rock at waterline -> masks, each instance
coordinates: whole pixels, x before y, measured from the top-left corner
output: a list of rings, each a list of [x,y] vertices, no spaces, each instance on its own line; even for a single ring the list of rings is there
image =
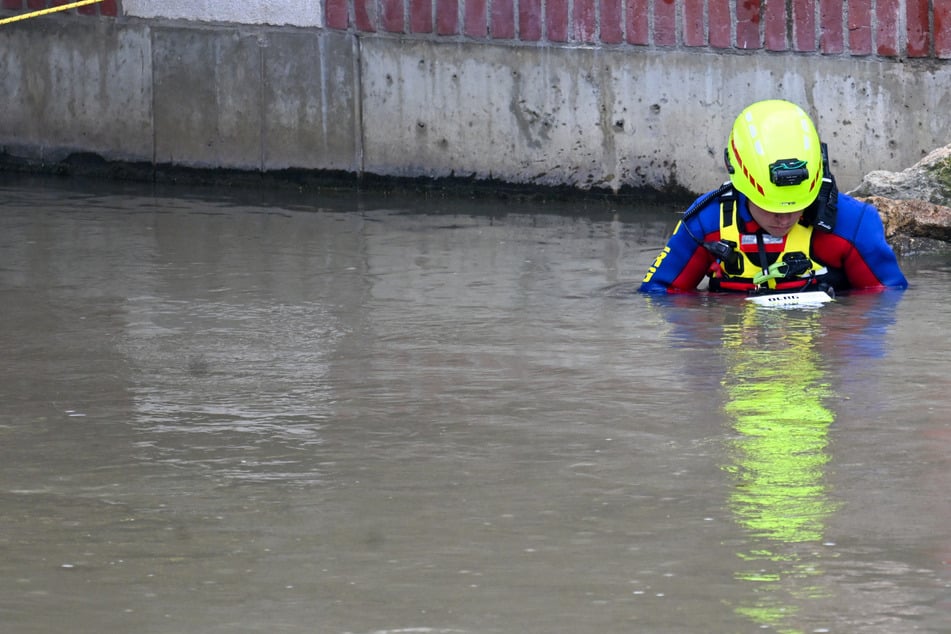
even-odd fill
[[[886,239],[899,254],[936,250],[951,241],[951,208],[920,200],[902,200],[887,198],[880,196],[856,197],[873,205],[878,209],[885,228]]]
[[[913,166],[900,172],[874,171],[865,176],[861,185],[848,194],[872,204],[879,210],[885,227],[886,237],[899,253],[933,250],[951,241],[951,149],[950,145],[933,151]]]

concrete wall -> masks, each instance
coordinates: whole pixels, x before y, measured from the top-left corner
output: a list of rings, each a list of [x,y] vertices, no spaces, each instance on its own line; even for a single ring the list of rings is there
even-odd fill
[[[781,97],[798,102],[812,114],[830,148],[840,185],[848,189],[873,169],[902,169],[933,149],[951,142],[951,66],[930,36],[925,57],[911,57],[907,35],[898,39],[900,55],[828,53],[822,48],[851,46],[850,23],[840,16],[839,39],[823,37],[821,18],[813,24],[813,40],[784,29],[783,46],[817,49],[780,51],[776,15],[754,22],[740,10],[750,2],[732,4],[726,37],[709,22],[698,40],[687,19],[692,2],[652,3],[646,31],[639,26],[640,14],[627,14],[616,33],[597,20],[584,27],[585,12],[568,13],[562,29],[550,13],[533,31],[524,11],[511,15],[511,30],[487,8],[480,23],[468,6],[456,4],[455,23],[437,11],[445,2],[408,4],[385,20],[384,5],[350,4],[341,13],[337,0],[239,3],[124,0],[120,17],[50,16],[0,28],[0,148],[8,162],[58,163],[74,152],[92,152],[109,160],[260,171],[292,168],[413,177],[461,176],[518,183],[616,190],[626,187],[665,189],[675,184],[698,193],[723,180],[722,150],[735,113],[755,99]],[[502,40],[491,37],[492,28],[516,37],[564,33],[566,40],[620,38],[620,45]],[[861,50],[892,46],[877,25],[870,38],[853,42]],[[486,26],[482,40],[461,35],[469,20]],[[416,6],[437,8],[428,21],[411,19]],[[341,29],[312,28],[312,23],[333,20]],[[383,27],[421,30],[422,34],[384,32]],[[631,46],[629,39],[644,36],[648,44]],[[758,40],[750,40],[749,25],[757,24]],[[673,5],[672,23],[661,12]],[[716,1],[709,0],[705,20]]]

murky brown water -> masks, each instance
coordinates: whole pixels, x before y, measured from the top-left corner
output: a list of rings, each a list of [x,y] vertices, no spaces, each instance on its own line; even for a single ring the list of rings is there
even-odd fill
[[[3,177],[0,215],[0,630],[13,633],[189,632],[474,633],[946,632],[951,626],[951,453],[950,256],[906,258],[909,292],[847,297],[815,310],[757,310],[734,298],[659,300],[632,293],[676,218],[667,212],[590,207],[574,217],[551,205],[328,196],[308,201],[240,201],[241,195],[108,184],[81,189],[75,182]]]

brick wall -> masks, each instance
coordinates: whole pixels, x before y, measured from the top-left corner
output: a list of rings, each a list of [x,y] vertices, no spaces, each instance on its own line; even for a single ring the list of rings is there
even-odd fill
[[[21,12],[35,11],[70,4],[74,0],[0,0],[0,8],[10,11]],[[106,16],[117,17],[119,9],[119,0],[104,0],[98,3],[87,5],[70,10],[82,15]]]
[[[646,46],[704,50],[744,50],[787,51],[837,55],[951,59],[951,0],[441,0],[324,0],[326,26],[333,29],[446,37],[459,36],[476,39],[620,46]]]
[[[635,46],[705,50],[744,50],[785,51],[837,55],[951,59],[951,0],[323,0],[325,27],[337,30],[536,43]],[[28,12],[69,4],[72,0],[0,0],[0,8],[9,12]],[[117,16],[121,9],[119,0],[105,0],[70,10],[81,15]]]

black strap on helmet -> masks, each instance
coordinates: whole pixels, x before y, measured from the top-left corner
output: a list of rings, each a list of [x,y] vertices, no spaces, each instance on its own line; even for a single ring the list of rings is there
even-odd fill
[[[837,213],[837,201],[838,191],[835,179],[830,170],[827,147],[826,143],[820,143],[823,168],[823,177],[817,198],[804,214],[809,223],[826,231],[832,231],[835,225]]]

